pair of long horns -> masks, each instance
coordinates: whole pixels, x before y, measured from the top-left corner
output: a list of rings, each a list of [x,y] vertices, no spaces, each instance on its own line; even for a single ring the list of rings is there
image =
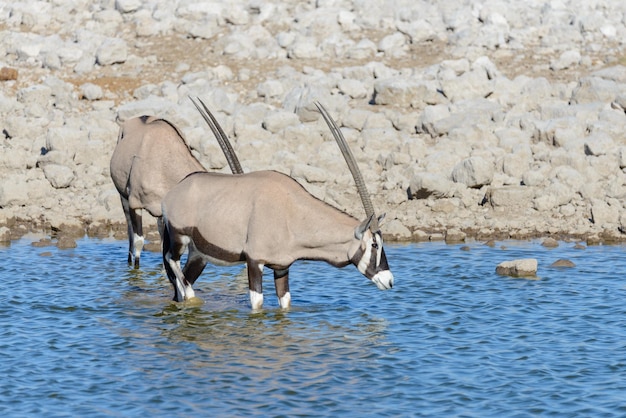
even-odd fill
[[[335,122],[321,103],[314,102],[331,131],[342,153],[354,180],[367,217],[370,221],[370,229],[375,231],[378,230],[378,221],[368,192],[363,177],[349,146],[346,140]],[[227,136],[219,124],[217,120],[200,98],[196,97],[195,101],[191,96],[190,99],[202,116],[215,136],[226,158],[231,170],[235,174],[239,174],[243,173],[241,165]]]
[[[200,98],[196,97],[196,100],[203,106],[201,107],[191,96],[190,99],[211,129],[219,144],[225,156],[233,174],[242,174],[243,172],[241,165],[227,136],[220,125],[217,120]]]
[[[315,104],[319,110],[332,133],[342,153],[355,182],[359,196],[360,196],[367,218],[371,220],[370,229],[374,231],[378,230],[378,219],[375,215],[375,212],[368,192],[363,177],[349,146],[346,140],[335,122],[321,103],[315,101]]]

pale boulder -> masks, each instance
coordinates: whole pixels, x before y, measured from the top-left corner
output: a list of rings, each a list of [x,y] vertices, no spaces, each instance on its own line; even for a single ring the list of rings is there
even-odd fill
[[[452,172],[452,180],[457,183],[462,183],[471,188],[479,188],[485,185],[489,185],[492,181],[494,177],[494,165],[481,157],[470,157],[458,163],[454,168]]]
[[[409,197],[413,199],[424,199],[432,196],[437,198],[453,196],[452,195],[457,187],[455,183],[438,174],[425,172],[418,172],[411,177],[408,192]]]
[[[120,38],[106,38],[104,41],[96,51],[96,62],[100,65],[104,66],[118,63],[122,63],[126,61],[128,57],[128,48],[125,41]]]
[[[45,164],[43,167],[43,171],[46,178],[55,189],[60,189],[69,187],[75,179],[75,175],[72,169],[66,166],[57,164]]]
[[[496,273],[507,276],[518,277],[532,277],[536,276],[537,271],[538,267],[538,263],[537,259],[515,259],[517,260],[505,261],[499,264],[496,268]]]

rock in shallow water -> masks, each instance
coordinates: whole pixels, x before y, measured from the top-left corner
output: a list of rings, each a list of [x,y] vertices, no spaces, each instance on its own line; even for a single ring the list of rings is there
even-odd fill
[[[503,275],[514,277],[535,277],[537,272],[538,264],[537,259],[516,259],[518,260],[505,261],[499,264],[496,268],[496,273]]]
[[[570,268],[575,267],[575,262],[574,264],[571,260],[565,259],[559,259],[554,262],[549,266],[551,267],[566,268]]]

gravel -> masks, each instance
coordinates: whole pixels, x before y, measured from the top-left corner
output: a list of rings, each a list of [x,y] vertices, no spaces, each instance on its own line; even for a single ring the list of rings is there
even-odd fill
[[[245,171],[272,169],[292,175],[314,195],[359,218],[364,217],[350,174],[313,102],[321,101],[340,125],[358,161],[378,212],[387,214],[383,230],[387,239],[398,240],[521,238],[546,236],[599,242],[626,241],[626,134],[626,3],[617,0],[593,1],[586,0],[453,2],[431,0],[204,1],[75,0],[63,2],[0,2],[0,177],[0,232],[9,228],[13,238],[31,231],[123,237],[126,229],[122,209],[107,170],[121,121],[148,113],[165,118],[180,127],[191,149],[207,169],[229,172],[218,145],[188,97],[197,96],[207,103],[231,138]]]

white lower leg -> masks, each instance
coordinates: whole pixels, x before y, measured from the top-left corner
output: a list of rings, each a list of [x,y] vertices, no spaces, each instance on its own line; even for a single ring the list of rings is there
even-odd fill
[[[189,299],[195,296],[195,294],[190,284],[184,284],[185,280],[180,265],[180,260],[174,261],[171,258],[169,252],[165,257],[166,261],[169,265],[174,274],[175,278],[174,284],[175,288],[176,294],[180,298],[176,298],[176,301],[181,302],[185,300]]]
[[[291,304],[291,299],[290,292],[286,292],[282,297],[278,298],[280,307],[284,309],[289,308]]]
[[[133,256],[137,259],[140,258],[140,255],[144,245],[144,237],[136,234],[133,235],[133,244],[134,252]]]
[[[184,288],[185,289],[184,298],[186,300],[188,300],[194,297],[195,297],[195,293],[191,285],[185,285]]]
[[[176,295],[177,297],[175,298],[177,302],[181,302],[185,300],[185,287],[181,281],[177,278],[175,279]]]
[[[249,293],[251,306],[253,310],[261,309],[263,305],[263,294],[257,292],[251,289]]]

